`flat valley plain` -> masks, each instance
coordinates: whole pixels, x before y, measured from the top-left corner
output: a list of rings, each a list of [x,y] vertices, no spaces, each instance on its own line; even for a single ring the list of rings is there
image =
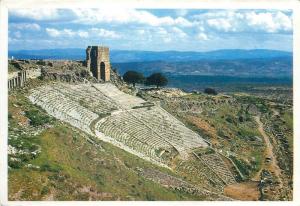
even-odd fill
[[[92,81],[86,83],[76,80],[69,82],[56,80],[46,71],[56,69],[61,71],[61,67],[51,64],[47,61],[18,62],[22,69],[38,68],[43,67],[45,72],[43,78],[28,79],[24,87],[9,91],[8,136],[9,147],[8,156],[9,169],[8,190],[9,200],[183,200],[292,200],[293,184],[293,105],[292,87],[285,85],[259,85],[259,92],[239,91],[233,90],[215,95],[210,95],[199,92],[185,92],[181,90],[167,88],[138,90],[126,84],[115,73],[111,83],[96,83]],[[69,118],[72,114],[57,115],[72,105],[76,105],[75,111],[86,119],[80,120],[81,116],[74,120]],[[67,61],[67,69],[74,73],[84,70],[76,61]],[[96,130],[120,142],[124,147],[105,141],[95,134]],[[185,133],[166,132],[173,129],[173,125],[181,125]],[[105,92],[104,87],[115,89],[121,98]],[[189,147],[189,141],[201,136],[196,142],[200,147]],[[132,105],[121,101],[124,95],[132,100]],[[95,114],[97,118],[87,125],[88,118]],[[170,121],[162,125],[159,115]],[[20,70],[10,63],[10,72]],[[187,140],[181,140],[184,134],[189,134],[191,138]],[[106,126],[100,119],[110,122]],[[206,146],[200,146],[202,139]],[[108,104],[103,102],[106,97]],[[136,106],[137,102],[143,106]],[[120,132],[117,128],[123,128]]]

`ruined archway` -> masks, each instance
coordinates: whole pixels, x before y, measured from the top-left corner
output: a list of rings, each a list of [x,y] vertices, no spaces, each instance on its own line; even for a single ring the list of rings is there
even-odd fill
[[[87,50],[86,51],[87,56],[86,57],[86,65],[88,69],[92,72],[93,76],[97,78],[97,80],[100,80],[101,79],[105,81],[109,81],[110,79],[110,66],[109,53],[109,49],[108,47],[96,46],[88,46]]]
[[[105,81],[106,79],[105,75],[106,75],[105,67],[105,63],[103,62],[101,62],[100,65],[100,78]]]

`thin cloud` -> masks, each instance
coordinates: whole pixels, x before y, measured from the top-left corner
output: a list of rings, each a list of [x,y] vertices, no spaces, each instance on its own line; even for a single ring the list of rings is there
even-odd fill
[[[173,33],[174,31],[174,34],[180,38],[184,38],[188,37],[187,33],[186,33],[177,27],[173,27],[172,30]]]
[[[57,37],[61,35],[61,32],[59,30],[52,28],[46,28],[46,31],[49,36],[53,37]]]
[[[60,16],[58,10],[59,9],[15,9],[11,11],[11,15],[18,17],[30,19],[37,20],[51,20],[58,19]]]
[[[12,23],[8,25],[10,26],[9,27],[12,29],[23,30],[27,30],[38,31],[42,28],[36,23]]]
[[[90,29],[90,32],[94,34],[92,35],[95,35],[106,38],[117,39],[121,37],[122,36],[118,34],[114,31],[108,30],[101,28],[94,28]]]
[[[46,31],[49,36],[54,37],[72,37],[76,36],[84,38],[86,38],[90,36],[96,36],[113,39],[120,38],[120,35],[118,34],[114,31],[108,30],[101,28],[92,28],[87,31],[80,30],[64,29],[61,30],[53,28],[46,28]]]
[[[200,33],[198,34],[197,34],[196,38],[199,40],[204,40],[205,41],[209,40],[208,36],[204,33]]]

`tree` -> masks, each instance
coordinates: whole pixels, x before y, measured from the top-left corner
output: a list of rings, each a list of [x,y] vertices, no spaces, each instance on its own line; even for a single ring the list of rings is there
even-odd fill
[[[148,85],[156,85],[158,89],[159,86],[163,86],[167,85],[168,81],[166,77],[162,74],[160,73],[153,73],[153,74],[146,78],[146,80],[145,84]]]
[[[143,74],[140,73],[135,71],[127,71],[123,76],[123,80],[128,83],[132,83],[135,88],[135,84],[138,83],[143,83],[143,82],[145,78],[143,75]]]
[[[208,94],[217,95],[217,93],[215,89],[211,88],[205,88],[204,93]]]

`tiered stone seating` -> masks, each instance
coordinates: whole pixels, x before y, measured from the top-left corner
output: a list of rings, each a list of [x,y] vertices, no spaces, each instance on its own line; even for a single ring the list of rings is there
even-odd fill
[[[115,101],[116,103],[124,109],[130,109],[135,106],[139,106],[146,102],[142,99],[125,93],[121,91],[115,86],[109,83],[105,83],[107,84],[94,84],[93,86],[104,95]]]
[[[112,114],[111,116],[107,117],[103,120],[96,123],[95,129],[102,132],[106,135],[112,137],[126,145],[142,153],[146,154],[150,157],[155,159],[159,158],[155,151],[161,148],[166,149],[173,147],[157,135],[152,129],[148,127],[142,122],[125,110],[124,112],[116,114]]]
[[[176,170],[180,171],[191,177],[196,177],[198,181],[208,189],[210,189],[214,188],[215,192],[221,192],[223,189],[225,185],[223,181],[208,167],[200,161],[192,162],[181,161],[177,166]]]
[[[232,174],[225,164],[224,162],[218,154],[214,153],[212,154],[202,154],[200,157],[205,163],[209,167],[227,184],[232,184],[236,183],[234,176]]]
[[[94,120],[98,118],[98,115],[90,111],[84,107],[80,105],[56,90],[49,86],[45,86],[35,90],[29,97],[32,102],[40,106],[44,109],[50,114],[58,119],[65,121],[78,128],[89,133],[92,133],[90,129],[90,125]]]
[[[39,104],[51,114],[61,120],[65,120],[73,125],[91,133],[90,129],[94,130],[94,128],[99,132],[103,132],[105,135],[110,136],[130,147],[135,149],[154,158],[158,156],[157,151],[162,149],[170,151],[175,149],[180,153],[181,157],[186,158],[191,150],[196,147],[206,147],[207,145],[199,135],[187,128],[179,121],[167,112],[158,106],[153,106],[150,108],[145,108],[132,109],[133,107],[145,104],[145,100],[123,93],[111,84],[96,84],[93,86],[86,84],[74,85],[60,84],[50,86],[42,87],[34,91],[31,96],[33,102]],[[111,114],[111,116],[107,117],[105,122],[101,121],[97,123],[98,119],[98,113],[109,113],[118,107],[118,111]],[[84,105],[79,104],[80,101],[84,101]]]
[[[147,124],[153,131],[155,133],[159,134],[160,137],[168,142],[177,149],[177,150],[183,157],[187,157],[187,153],[193,148],[198,147],[206,147],[207,145],[200,136],[186,127],[179,121],[171,115],[159,107],[155,106],[149,109],[142,108],[130,111],[132,115],[136,117],[145,124]]]
[[[108,83],[91,85],[89,84],[71,85],[59,83],[59,84],[45,86],[34,89],[29,97],[31,101],[46,110],[49,114],[78,128],[105,141],[109,142],[131,153],[161,166],[168,167],[168,161],[179,153],[183,159],[192,158],[181,162],[177,167],[178,170],[182,171],[194,176],[209,188],[213,185],[217,192],[221,192],[225,185],[235,183],[234,177],[221,158],[216,154],[206,154],[198,155],[192,152],[194,148],[205,147],[209,145],[196,133],[189,129],[182,123],[159,106],[144,107],[146,102],[140,98],[126,94],[117,89],[114,85]]]
[[[72,99],[84,104],[85,107],[87,107],[93,111],[97,113],[109,113],[113,111],[118,109],[118,106],[110,99],[100,93],[95,88],[88,84],[72,85],[64,84],[60,84],[55,87],[55,88]]]
[[[117,89],[114,85],[110,84],[94,84],[94,87],[98,89],[101,93],[117,103],[119,107],[130,112],[131,116],[126,115],[126,117],[130,117],[130,119],[123,119],[124,122],[129,122],[130,125],[134,125],[139,121],[139,125],[143,125],[143,127],[132,127],[127,130],[130,131],[135,131],[140,128],[144,130],[150,130],[151,132],[146,135],[146,133],[143,135],[133,133],[129,134],[139,136],[139,138],[143,140],[144,137],[149,140],[147,141],[161,139],[166,142],[167,142],[175,148],[180,153],[183,158],[188,157],[188,153],[192,148],[199,147],[206,147],[207,145],[202,139],[199,135],[187,128],[179,121],[171,115],[159,107],[157,106],[151,107],[151,109],[146,108],[132,109],[141,105],[145,104],[145,101],[139,98],[124,93]],[[155,147],[157,145],[152,145]],[[155,136],[155,138],[151,137]]]

